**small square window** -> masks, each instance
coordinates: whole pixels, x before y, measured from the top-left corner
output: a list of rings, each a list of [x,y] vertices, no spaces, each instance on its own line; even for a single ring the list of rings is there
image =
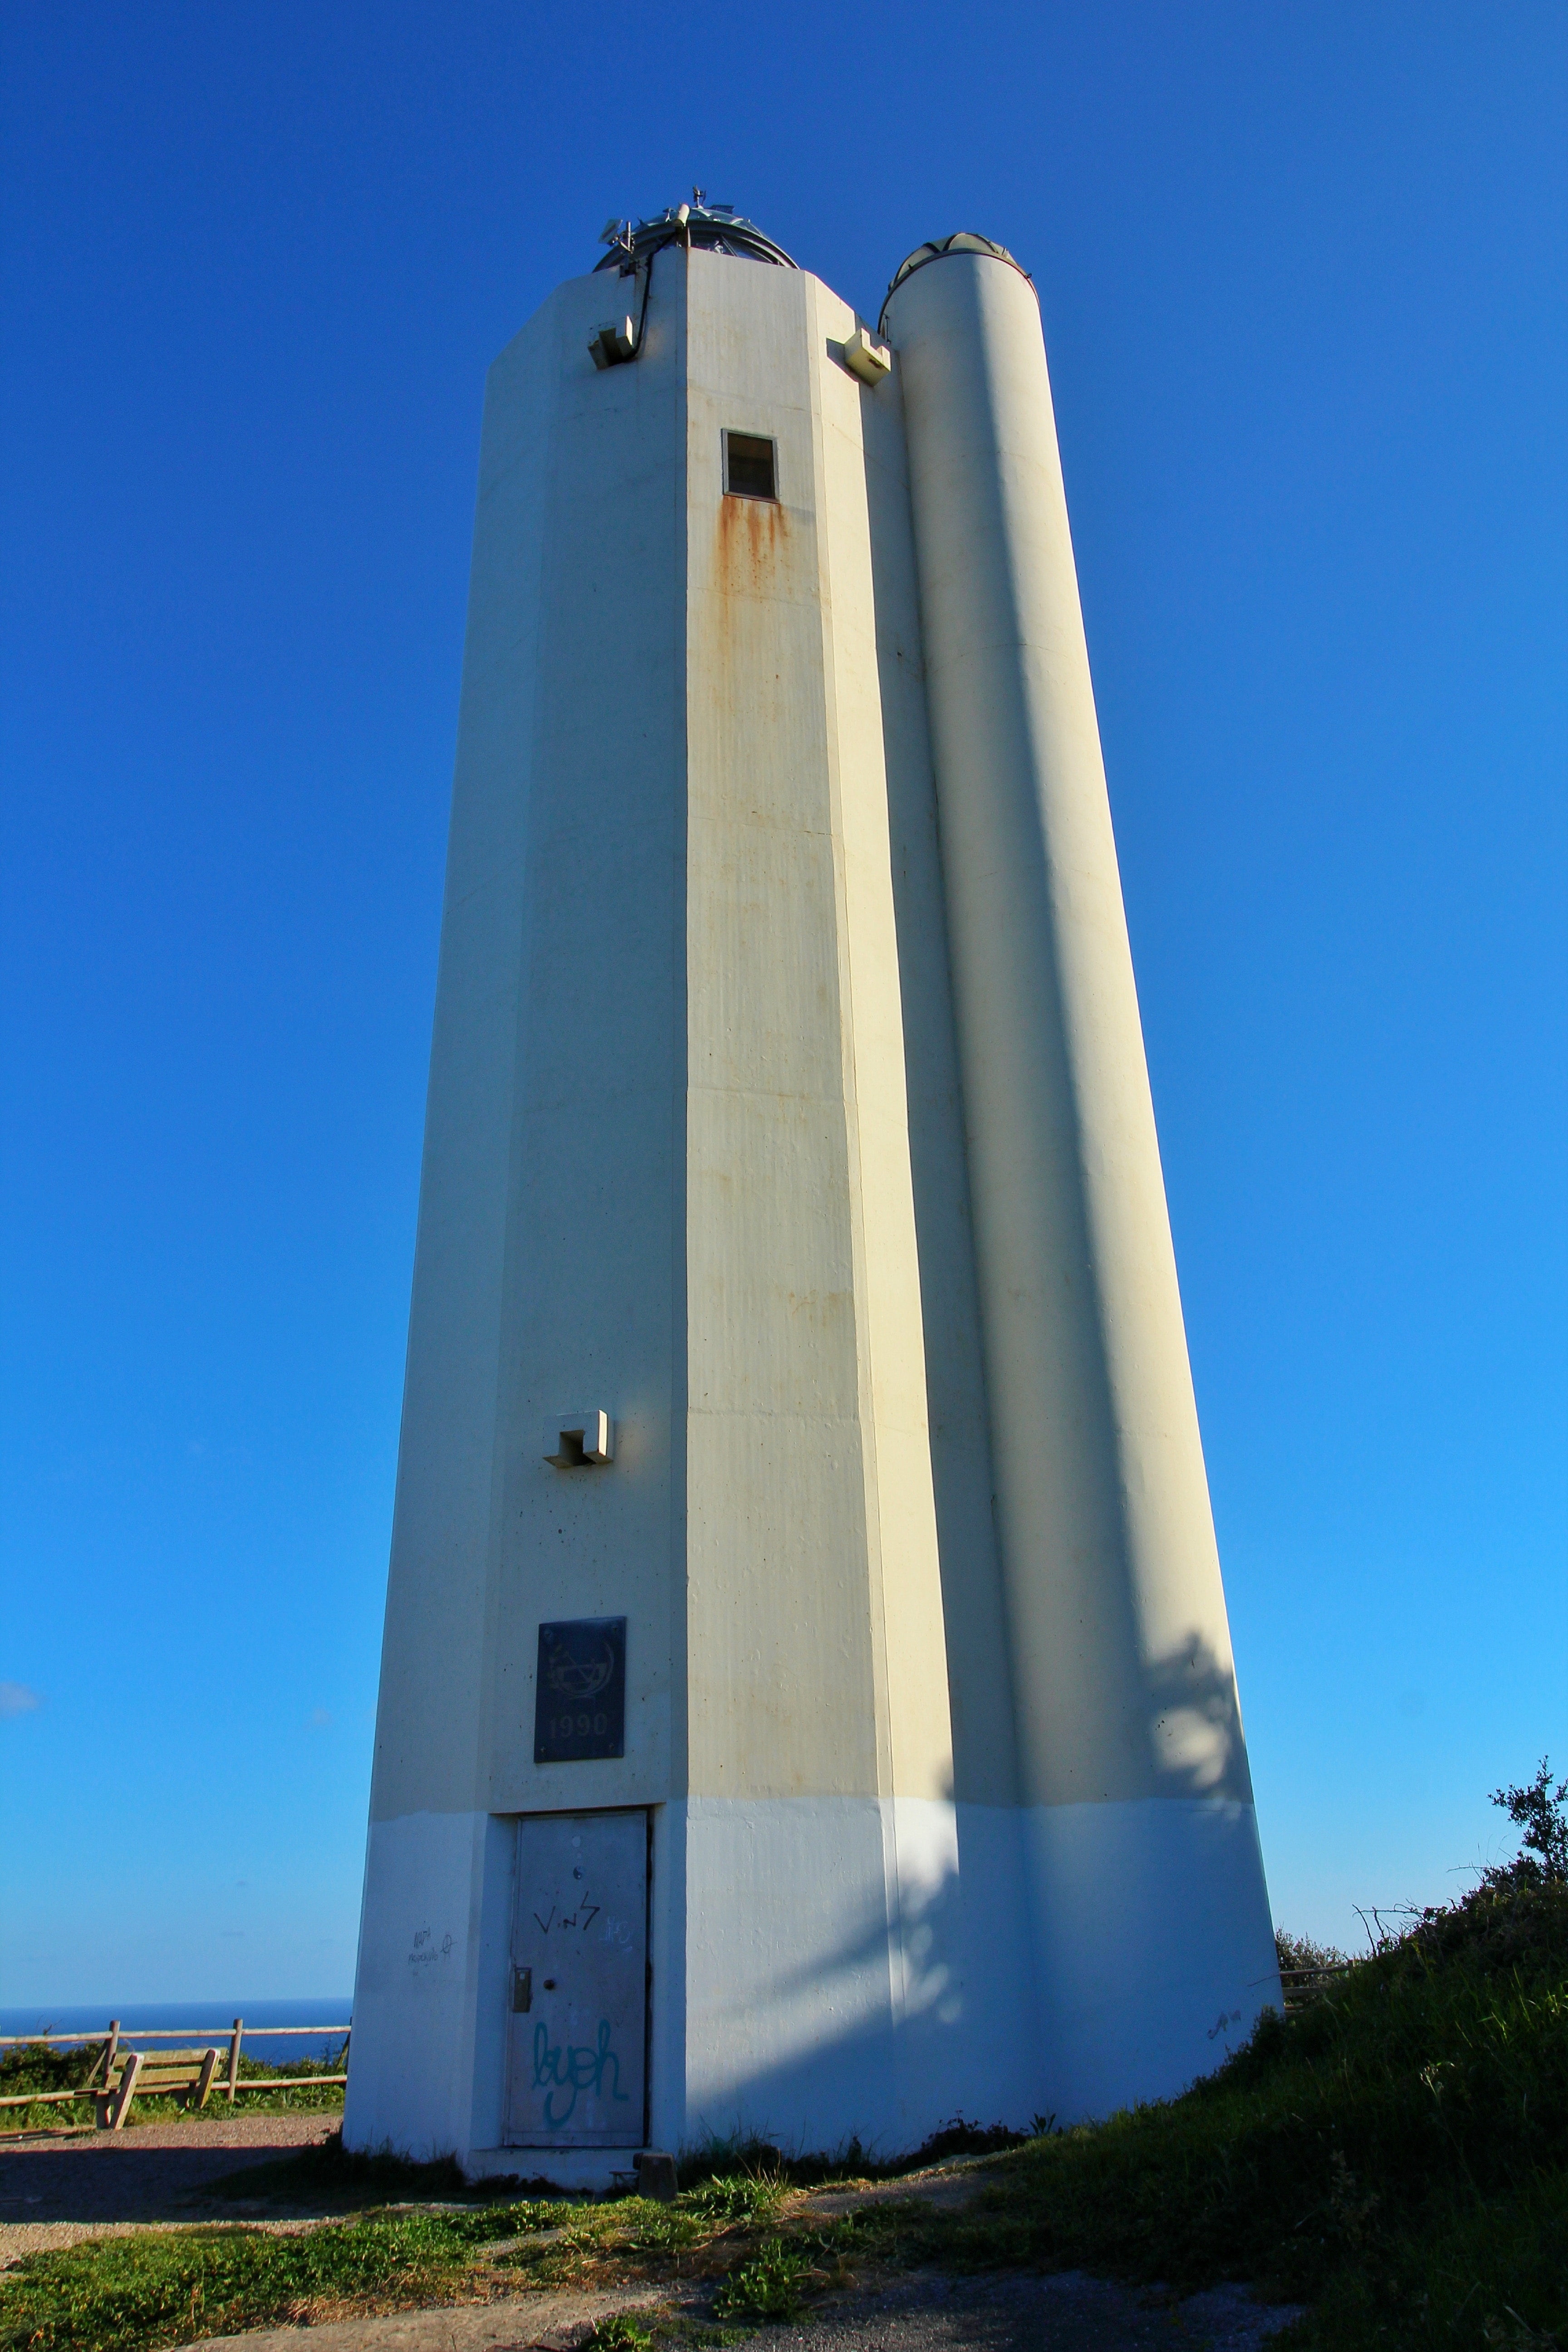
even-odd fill
[[[724,488],[727,494],[776,501],[775,444],[773,440],[725,430],[724,436]]]

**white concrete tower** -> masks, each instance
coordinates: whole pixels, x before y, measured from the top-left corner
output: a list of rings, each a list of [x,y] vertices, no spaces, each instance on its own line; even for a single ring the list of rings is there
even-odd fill
[[[1079,2116],[1177,2088],[1233,2048],[1278,1987],[1033,289],[999,249],[965,238],[910,257],[886,312],[889,352],[839,299],[742,222],[700,205],[619,234],[600,273],[562,286],[493,366],[487,396],[375,1758],[346,2140],[569,2180],[603,2180],[637,2149],[750,2131],[784,2144],[913,2146],[948,2116]]]

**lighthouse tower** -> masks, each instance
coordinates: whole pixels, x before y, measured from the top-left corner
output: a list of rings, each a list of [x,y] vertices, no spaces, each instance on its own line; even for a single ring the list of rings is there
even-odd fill
[[[911,2147],[952,2112],[1068,2120],[1176,2091],[1237,2045],[1279,1987],[1034,289],[1005,250],[969,234],[922,247],[902,265],[876,330],[748,223],[702,203],[609,232],[605,262],[560,287],[494,363],[487,388],[344,2140],[588,2185],[628,2166],[628,2150],[753,2132],[784,2146]]]

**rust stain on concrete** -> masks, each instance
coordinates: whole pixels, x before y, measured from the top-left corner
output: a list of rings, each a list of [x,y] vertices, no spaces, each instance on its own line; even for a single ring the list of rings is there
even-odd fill
[[[784,509],[774,501],[727,494],[721,499],[717,530],[715,584],[721,596],[738,594],[758,597],[773,585],[779,557],[789,542],[789,523]]]

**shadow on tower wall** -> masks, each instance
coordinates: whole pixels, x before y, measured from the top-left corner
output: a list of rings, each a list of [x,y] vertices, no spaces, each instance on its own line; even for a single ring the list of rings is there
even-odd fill
[[[1025,2128],[1040,2113],[1065,2122],[1177,2093],[1245,2042],[1261,2009],[1280,1998],[1251,1807],[1226,1787],[1240,1745],[1233,1682],[1226,1664],[1192,1638],[1148,1667],[1144,1705],[1128,1732],[1158,1753],[1161,1796],[1031,1808],[957,1801],[944,1864],[895,1872],[893,1885],[869,1869],[833,1941],[812,1950],[796,1943],[771,1971],[765,1960],[691,2032],[691,2046],[713,2052],[710,2078],[689,2092],[693,2136],[759,2137],[795,2150],[831,2148],[854,2139],[882,2157],[913,2148],[952,2116]],[[868,1800],[866,1834],[882,1852],[882,1817]]]

